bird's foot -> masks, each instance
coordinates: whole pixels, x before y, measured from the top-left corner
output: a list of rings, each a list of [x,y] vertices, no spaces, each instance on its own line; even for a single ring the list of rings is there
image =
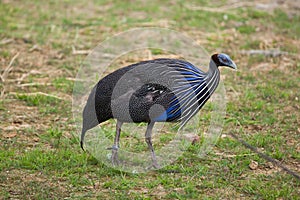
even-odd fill
[[[112,148],[107,148],[108,150],[112,150],[111,161],[113,166],[117,166],[121,163],[120,162],[118,158],[118,147],[114,145],[115,146],[110,147]]]
[[[112,152],[111,161],[113,166],[117,166],[121,163],[120,162],[118,158],[118,151],[116,150],[112,150]]]
[[[149,170],[153,168],[154,169],[160,169],[161,167],[157,162],[156,160],[151,162],[153,163],[145,169]]]
[[[156,160],[152,162],[152,165],[154,169],[160,169],[161,167],[157,162]]]

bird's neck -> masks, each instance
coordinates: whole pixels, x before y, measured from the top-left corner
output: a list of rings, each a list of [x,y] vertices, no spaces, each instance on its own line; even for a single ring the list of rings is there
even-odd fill
[[[210,91],[210,93],[213,93],[217,87],[219,83],[220,77],[220,72],[217,66],[213,60],[211,60],[209,64],[209,69],[207,73],[206,82],[207,85]]]
[[[213,60],[210,60],[209,67],[209,71],[208,69],[207,76],[208,78],[212,78],[216,72],[219,72],[219,70],[217,66]]]

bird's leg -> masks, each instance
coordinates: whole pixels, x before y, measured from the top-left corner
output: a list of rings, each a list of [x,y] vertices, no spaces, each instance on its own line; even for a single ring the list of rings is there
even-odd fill
[[[157,169],[158,167],[159,169],[159,166],[157,162],[156,156],[153,148],[151,138],[153,126],[154,126],[154,122],[149,122],[151,123],[148,123],[147,129],[145,135],[145,140],[151,153],[152,162],[152,166]]]
[[[117,165],[119,164],[118,155],[119,143],[120,137],[121,127],[123,123],[124,122],[122,122],[118,120],[117,119],[116,128],[116,135],[114,140],[114,144],[111,149],[112,149],[112,153],[111,160],[113,165]]]

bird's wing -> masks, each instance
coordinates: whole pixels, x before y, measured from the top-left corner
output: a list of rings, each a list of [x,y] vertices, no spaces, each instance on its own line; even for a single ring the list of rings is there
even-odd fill
[[[156,103],[164,105],[165,111],[156,117],[155,121],[186,121],[185,123],[199,110],[209,97],[209,93],[206,88],[206,80],[207,74],[194,66],[190,63],[185,61],[172,59],[160,59],[156,60],[142,62],[137,64],[133,67],[121,77],[116,85],[112,94],[112,106],[121,104],[129,108],[129,101],[133,98],[135,98],[135,102],[134,107],[141,108],[148,108]],[[201,101],[205,102],[202,105]]]
[[[162,63],[160,64],[153,62],[148,62],[143,62],[130,70],[123,75],[119,79],[114,86],[113,91],[111,97],[112,101],[118,101],[116,102],[125,101],[129,101],[133,93],[137,96],[141,97],[143,95],[150,95],[154,97],[162,90],[169,87],[171,80],[161,74],[168,71],[168,66]],[[155,88],[151,86],[156,85]],[[162,87],[158,87],[159,84]]]

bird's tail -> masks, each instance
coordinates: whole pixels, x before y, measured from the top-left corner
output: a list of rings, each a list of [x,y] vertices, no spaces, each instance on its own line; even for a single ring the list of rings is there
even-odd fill
[[[84,138],[87,131],[92,128],[98,125],[99,124],[95,108],[95,96],[97,85],[92,89],[92,90],[89,96],[86,104],[83,110],[82,116],[83,120],[82,125],[82,129],[80,143],[81,148],[84,150],[83,146],[84,144]]]
[[[96,117],[93,118],[93,119],[89,117],[85,118],[84,116],[83,121],[83,125],[81,134],[80,143],[81,148],[84,150],[84,147],[83,149],[85,135],[88,130],[98,125],[99,123]]]
[[[83,146],[85,134],[86,132],[87,131],[83,129],[81,135],[80,145],[83,151],[85,151]]]

